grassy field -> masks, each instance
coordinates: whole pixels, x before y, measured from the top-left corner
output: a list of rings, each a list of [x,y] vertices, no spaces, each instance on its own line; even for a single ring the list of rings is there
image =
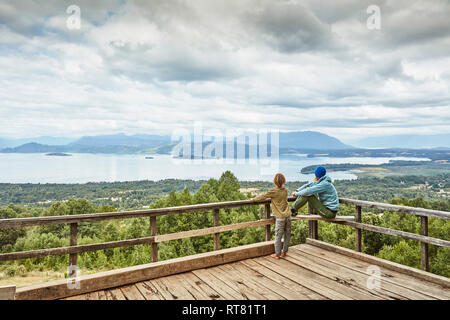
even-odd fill
[[[25,272],[12,276],[8,276],[6,270],[3,270],[0,274],[0,286],[12,285],[16,285],[17,288],[46,282],[50,281],[57,280],[65,279],[65,272],[58,272],[49,270],[45,271],[35,271]],[[79,271],[79,276],[86,275],[105,271],[108,269],[98,270],[93,270],[83,269]]]
[[[21,275],[17,275],[12,277],[8,276],[3,272],[0,272],[0,286],[12,285],[16,285],[16,287],[20,287],[27,286],[34,284],[46,282],[54,280],[65,279],[64,273],[51,271],[31,271],[33,272],[28,272]]]

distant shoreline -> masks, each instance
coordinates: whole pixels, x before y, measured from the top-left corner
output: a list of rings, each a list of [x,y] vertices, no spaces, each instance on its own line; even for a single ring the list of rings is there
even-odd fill
[[[47,153],[44,155],[48,156],[52,156],[67,157],[72,156],[71,154],[65,153],[55,152],[57,153]]]

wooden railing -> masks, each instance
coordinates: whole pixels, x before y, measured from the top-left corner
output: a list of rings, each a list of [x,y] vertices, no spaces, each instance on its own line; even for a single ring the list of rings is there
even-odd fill
[[[220,250],[220,233],[222,232],[254,227],[265,226],[265,241],[271,240],[271,229],[270,225],[274,223],[274,218],[271,214],[270,200],[255,202],[251,200],[242,200],[217,203],[212,203],[173,207],[131,211],[58,216],[4,219],[0,219],[0,229],[59,224],[70,224],[70,246],[64,247],[7,253],[0,254],[0,262],[7,261],[69,254],[69,266],[76,266],[78,253],[122,247],[146,244],[151,245],[151,261],[155,263],[158,259],[158,243],[160,242],[212,234],[214,235],[214,250]],[[434,238],[428,236],[428,217],[450,219],[450,213],[447,212],[387,204],[357,200],[341,198],[339,203],[356,206],[355,216],[338,216],[334,219],[325,219],[313,213],[310,207],[308,215],[298,215],[292,220],[309,220],[309,238],[318,239],[318,220],[350,226],[356,229],[356,249],[361,252],[361,229],[420,241],[422,245],[422,269],[428,270],[428,244],[450,247],[450,241]],[[149,218],[150,224],[149,237],[138,238],[84,245],[77,245],[78,231],[78,223],[92,222],[115,219],[142,218]],[[392,211],[403,212],[421,216],[421,235],[361,223],[362,207]],[[196,211],[213,211],[213,226],[207,228],[159,235],[157,231],[156,217],[171,214],[179,214]],[[219,225],[219,210],[253,205],[265,205],[264,218],[259,220],[227,225]],[[296,198],[288,198],[290,202]]]
[[[365,230],[414,240],[421,242],[421,268],[426,271],[429,271],[428,244],[450,248],[450,241],[431,237],[428,236],[428,218],[433,218],[450,219],[450,212],[427,209],[405,206],[374,202],[350,199],[340,197],[339,202],[343,204],[354,205],[356,209],[356,217],[355,221],[334,221],[332,222],[354,227],[356,231],[356,249],[361,252],[362,249],[361,244],[362,241],[361,230]],[[361,223],[361,215],[363,207],[388,211],[401,212],[418,216],[421,218],[421,224],[420,235],[412,233]]]
[[[68,247],[63,247],[6,253],[0,254],[0,262],[14,260],[63,255],[69,254],[69,266],[77,265],[77,257],[78,253],[130,246],[136,245],[149,244],[151,247],[151,261],[154,262],[158,261],[158,243],[160,242],[205,235],[214,234],[214,250],[220,250],[220,233],[222,232],[260,226],[266,226],[266,241],[271,239],[270,225],[274,223],[274,219],[270,214],[270,200],[255,202],[251,200],[245,200],[241,201],[233,201],[218,203],[212,203],[153,209],[118,212],[99,213],[61,216],[52,216],[25,218],[0,219],[0,229],[61,224],[70,224],[70,241]],[[78,231],[78,224],[86,222],[95,222],[114,219],[128,219],[130,218],[149,218],[150,222],[149,236],[147,237],[83,245],[77,245]],[[156,217],[171,214],[178,214],[197,211],[210,211],[211,209],[213,213],[213,227],[160,235],[157,232]],[[220,209],[234,208],[253,205],[261,205],[262,203],[265,207],[265,219],[222,226],[219,225],[219,215]]]

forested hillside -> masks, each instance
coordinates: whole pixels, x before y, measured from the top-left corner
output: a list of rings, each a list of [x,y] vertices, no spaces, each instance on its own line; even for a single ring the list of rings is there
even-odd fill
[[[247,199],[255,196],[255,192],[241,192],[253,185],[247,183],[241,184],[231,172],[227,171],[217,180],[213,178],[203,183],[193,192],[187,187],[182,190],[166,192],[166,195],[148,204],[152,208]],[[1,253],[66,246],[69,244],[69,228],[64,225],[50,225],[50,226],[0,230],[0,249]],[[149,218],[135,218],[80,224],[78,244],[88,244],[149,236]],[[83,273],[141,264],[150,262],[150,245],[140,245],[132,247],[111,249],[79,254],[78,263]],[[363,231],[363,252],[418,268],[420,264],[420,244],[412,240],[404,240],[394,237]],[[75,215],[87,213],[116,211],[116,207],[108,205],[98,206],[83,198],[71,198],[64,202],[55,202],[47,207],[26,207],[11,204],[0,208],[0,218],[9,218],[39,216]],[[27,276],[30,272],[50,270],[63,273],[67,270],[69,258],[65,256],[30,259],[0,264],[0,281],[9,279],[14,276]],[[195,212],[183,214],[157,217],[158,233],[163,234],[208,227],[213,225],[211,212]],[[159,260],[168,259],[213,250],[212,235],[159,243]],[[420,217],[401,213],[379,212],[363,210],[363,222],[405,231],[418,233],[420,226]],[[348,248],[354,248],[354,228],[319,221],[319,239]],[[226,248],[264,241],[264,227],[258,227],[221,233],[221,248]],[[220,224],[229,224],[260,219],[264,213],[262,205],[220,210]],[[450,277],[450,249],[430,245],[430,272]],[[443,200],[428,201],[421,198],[412,199],[402,198],[390,199],[391,203],[450,211],[450,201],[448,197]],[[450,221],[431,218],[429,222],[429,236],[450,240]],[[293,222],[291,246],[305,241],[308,229],[306,221]],[[339,215],[354,215],[354,207],[341,206]],[[352,187],[352,181],[337,183],[338,193]],[[270,187],[269,183],[260,183],[260,191]],[[359,192],[369,198],[371,193],[360,188]],[[289,184],[291,190],[295,187]]]
[[[73,198],[83,198],[100,207],[107,205],[115,206],[119,210],[137,209],[147,206],[152,202],[167,195],[170,191],[181,191],[187,187],[191,193],[197,191],[206,181],[171,179],[157,181],[95,182],[80,184],[14,184],[4,183],[0,184],[0,206],[6,206],[12,204],[23,206],[47,208],[56,202],[63,202]],[[404,197],[411,198],[422,197],[428,200],[445,200],[450,195],[450,174],[439,174],[437,175],[425,175],[391,176],[382,178],[374,177],[364,177],[353,180],[338,180],[334,182],[339,191],[340,196],[363,200],[382,201],[397,197]],[[262,192],[270,189],[273,183],[266,181],[240,181],[241,189]],[[287,186],[291,191],[307,181],[288,181]]]

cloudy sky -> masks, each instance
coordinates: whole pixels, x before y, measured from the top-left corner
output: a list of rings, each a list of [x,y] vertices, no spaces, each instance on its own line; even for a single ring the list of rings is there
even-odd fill
[[[360,137],[394,134],[433,134],[450,132],[450,0],[408,0],[376,1],[349,0],[331,1],[218,0],[100,1],[0,0],[0,137],[29,137],[46,135],[72,137],[87,135],[117,133],[171,133],[177,128],[193,128],[194,121],[201,121],[204,128],[274,128],[283,131],[313,130],[332,135],[348,142]],[[69,29],[67,7],[76,4],[81,10],[81,29]],[[366,12],[370,4],[380,8],[380,29],[372,29],[376,16],[373,11]]]

